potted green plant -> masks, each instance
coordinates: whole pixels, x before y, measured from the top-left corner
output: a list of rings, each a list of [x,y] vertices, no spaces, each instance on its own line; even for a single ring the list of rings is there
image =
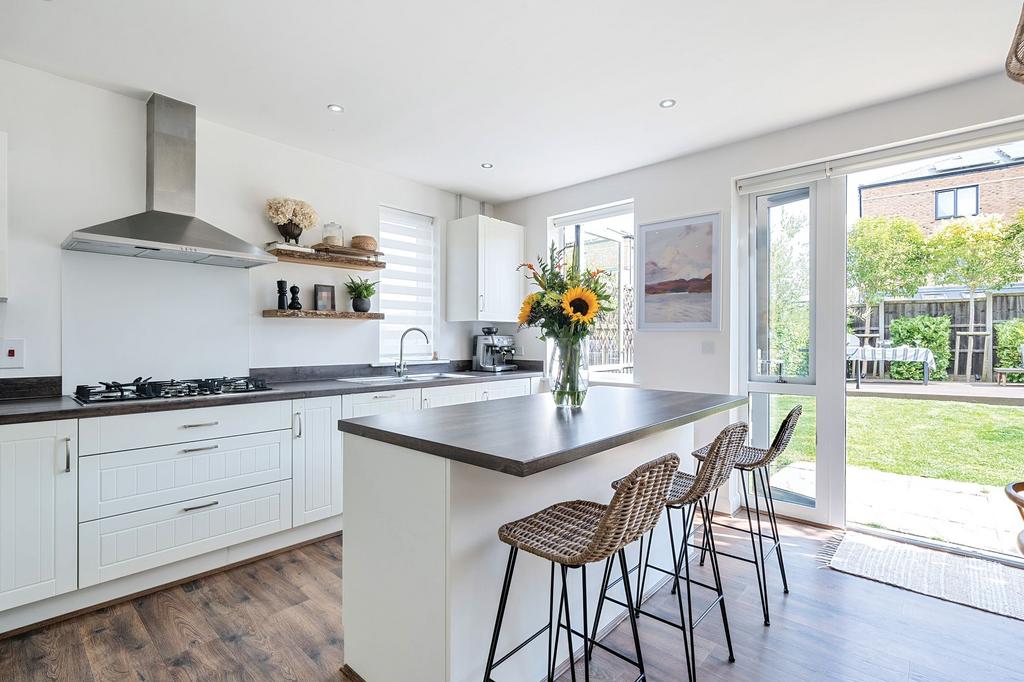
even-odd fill
[[[345,286],[352,300],[352,307],[355,312],[369,312],[371,308],[371,303],[370,298],[375,294],[377,283],[362,278],[354,279],[350,276],[349,281]]]

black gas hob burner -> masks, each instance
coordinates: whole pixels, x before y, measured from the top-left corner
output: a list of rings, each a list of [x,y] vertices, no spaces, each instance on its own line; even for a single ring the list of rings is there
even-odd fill
[[[243,393],[271,390],[264,379],[249,377],[229,377],[183,380],[154,380],[150,378],[137,377],[133,382],[99,382],[99,385],[78,385],[75,391],[75,399],[81,403],[115,402],[150,399],[199,397],[215,395]]]

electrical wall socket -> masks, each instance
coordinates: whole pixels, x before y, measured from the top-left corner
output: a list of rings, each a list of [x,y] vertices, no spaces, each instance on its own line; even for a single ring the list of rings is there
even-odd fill
[[[6,369],[23,368],[25,365],[24,359],[25,349],[25,343],[23,339],[4,339],[0,341],[0,369]]]

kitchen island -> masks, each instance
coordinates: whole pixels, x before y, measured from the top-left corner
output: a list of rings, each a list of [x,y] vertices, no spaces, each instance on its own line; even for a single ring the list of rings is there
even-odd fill
[[[346,668],[369,682],[461,682],[482,680],[508,547],[497,540],[497,527],[560,501],[582,498],[607,503],[612,493],[609,484],[642,463],[668,452],[681,453],[684,467],[692,467],[693,422],[747,405],[743,396],[660,391],[621,387],[594,387],[581,410],[556,409],[549,395],[541,394],[338,422],[345,439],[344,490],[343,618]],[[547,621],[549,562],[524,554],[518,563],[499,644],[499,655],[535,632]],[[546,637],[539,637],[496,671],[495,680],[540,680],[545,676]],[[663,566],[671,563],[666,532],[656,528],[651,561]],[[608,628],[622,616],[622,610],[605,607],[600,630]],[[579,608],[578,578],[571,572],[572,603]],[[589,585],[591,603],[596,603],[598,584]],[[648,593],[659,584],[652,578]]]

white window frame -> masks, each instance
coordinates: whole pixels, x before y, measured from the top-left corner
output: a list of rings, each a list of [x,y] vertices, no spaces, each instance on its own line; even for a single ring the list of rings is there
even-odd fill
[[[384,258],[385,262],[389,262],[382,224],[389,213],[395,218],[400,218],[404,215],[409,219],[421,222],[429,221],[432,234],[431,253],[431,320],[428,332],[429,342],[425,351],[416,349],[423,346],[420,334],[412,334],[407,337],[406,362],[428,362],[436,359],[440,345],[441,323],[441,302],[440,298],[441,286],[441,231],[435,217],[419,212],[382,204],[378,208],[378,235],[380,239],[380,250],[386,254]],[[378,360],[380,364],[391,364],[397,362],[399,354],[389,355],[384,353],[385,327],[388,323],[387,309],[384,298],[384,287],[381,283],[378,290],[379,311],[385,314],[385,319],[380,324],[378,332]],[[388,269],[393,273],[399,272],[389,267],[380,272],[379,282],[387,277]],[[421,325],[404,325],[405,328]]]

